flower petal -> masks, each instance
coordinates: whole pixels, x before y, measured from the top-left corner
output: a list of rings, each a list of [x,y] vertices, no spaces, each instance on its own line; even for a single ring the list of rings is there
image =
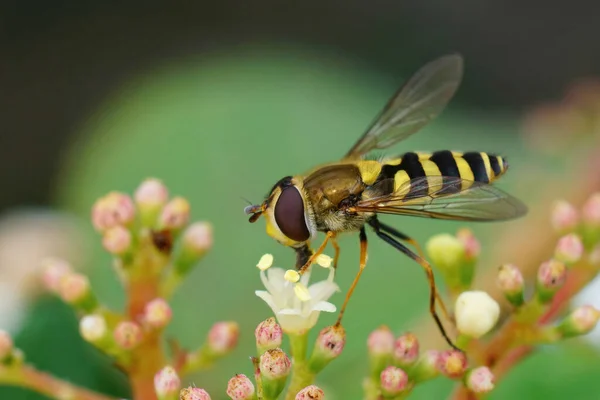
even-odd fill
[[[274,313],[277,313],[279,310],[279,308],[273,299],[273,296],[269,293],[266,291],[262,291],[258,290],[254,292],[257,296],[267,303],[267,305],[271,308]]]
[[[339,286],[333,282],[325,281],[320,281],[310,286],[308,289],[312,299],[313,299],[313,302],[318,302],[324,300],[328,300],[335,292],[339,291]]]
[[[277,312],[278,315],[300,315],[300,311],[296,309],[288,308],[284,308],[286,309],[282,309]]]
[[[312,310],[316,311],[329,312],[335,312],[337,309],[335,305],[329,302],[324,301],[320,301],[312,307]]]

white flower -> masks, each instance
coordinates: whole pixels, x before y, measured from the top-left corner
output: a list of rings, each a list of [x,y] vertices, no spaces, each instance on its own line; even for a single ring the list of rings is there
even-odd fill
[[[495,325],[498,320],[500,312],[500,308],[497,302],[485,292],[481,291],[467,291],[460,294],[456,300],[455,309],[457,328],[461,333],[474,338],[479,338],[491,330]]]
[[[316,323],[321,311],[326,312],[336,312],[336,306],[327,301],[340,288],[333,282],[334,270],[330,269],[327,279],[309,285],[310,269],[303,274],[297,284],[284,279],[286,271],[280,268],[270,268],[266,271],[260,270],[260,277],[267,291],[258,290],[254,293],[266,302],[273,311],[284,332],[304,332],[312,328]],[[305,296],[307,291],[310,296]]]

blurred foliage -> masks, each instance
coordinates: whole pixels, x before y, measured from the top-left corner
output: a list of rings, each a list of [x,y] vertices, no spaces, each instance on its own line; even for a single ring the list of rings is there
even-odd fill
[[[194,219],[209,220],[215,227],[215,247],[174,297],[174,320],[169,332],[179,337],[186,348],[201,344],[210,326],[217,320],[236,319],[241,325],[240,345],[233,355],[213,370],[194,377],[193,384],[207,388],[214,399],[225,399],[225,383],[234,373],[252,373],[248,357],[254,353],[254,327],[271,312],[253,293],[262,286],[255,265],[262,253],[274,253],[276,266],[290,267],[295,259],[291,251],[277,244],[264,233],[264,220],[251,225],[243,213],[244,196],[257,203],[279,177],[299,173],[319,163],[338,159],[359,136],[405,77],[388,77],[329,56],[290,48],[287,52],[251,49],[245,54],[215,54],[163,66],[138,77],[108,99],[103,108],[80,128],[79,139],[66,153],[63,171],[57,184],[56,204],[86,220],[95,199],[113,189],[131,193],[141,180],[151,176],[161,178],[174,194],[189,198]],[[344,324],[350,336],[341,361],[332,363],[317,381],[328,392],[328,399],[357,399],[366,366],[366,337],[377,325],[388,324],[397,332],[409,329],[412,320],[427,311],[427,283],[419,266],[371,236],[369,266],[349,306]],[[43,301],[32,313],[19,342],[40,368],[55,371],[65,378],[111,393],[123,394],[122,379],[77,338],[76,323],[59,303]],[[507,115],[476,115],[453,104],[441,118],[393,151],[453,149],[460,150],[487,150],[509,156],[511,171],[498,186],[508,189],[516,186],[519,172],[532,163],[532,155],[519,144],[517,116]],[[577,394],[580,399],[590,398],[600,390],[600,384],[591,373],[600,366],[599,356],[572,346],[556,350],[543,350],[513,371],[490,398],[530,398],[543,392],[549,400]],[[93,252],[92,281],[101,299],[114,308],[123,305],[123,295],[98,238]],[[455,230],[460,224],[412,218],[387,217],[383,219],[422,242],[433,233]],[[342,253],[337,281],[345,292],[358,266],[358,238],[350,235],[341,238]],[[418,389],[413,398],[444,398],[452,382],[440,379]],[[482,239],[484,253],[493,243],[494,225],[470,225]],[[318,327],[333,323],[336,315],[324,314]],[[341,292],[331,299],[338,304],[343,298]],[[32,399],[10,392],[13,399]],[[42,353],[35,338],[45,345]],[[96,237],[90,224],[89,236]],[[525,196],[524,189],[515,194]]]

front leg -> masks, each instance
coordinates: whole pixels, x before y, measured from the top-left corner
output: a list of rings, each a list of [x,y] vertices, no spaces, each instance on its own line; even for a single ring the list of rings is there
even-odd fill
[[[301,275],[307,271],[309,267],[313,264],[315,260],[325,249],[327,244],[330,239],[335,239],[336,235],[333,231],[328,231],[324,240],[317,250],[312,253],[307,243],[296,249],[297,255],[296,269],[297,269],[299,274]],[[305,263],[301,263],[302,260]]]

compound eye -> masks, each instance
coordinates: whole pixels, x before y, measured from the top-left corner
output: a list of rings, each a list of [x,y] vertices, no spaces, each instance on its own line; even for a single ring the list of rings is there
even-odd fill
[[[308,240],[310,233],[306,224],[304,212],[304,206],[301,194],[295,186],[289,186],[284,188],[278,199],[274,209],[274,215],[276,223],[283,234],[294,241],[301,242]]]

